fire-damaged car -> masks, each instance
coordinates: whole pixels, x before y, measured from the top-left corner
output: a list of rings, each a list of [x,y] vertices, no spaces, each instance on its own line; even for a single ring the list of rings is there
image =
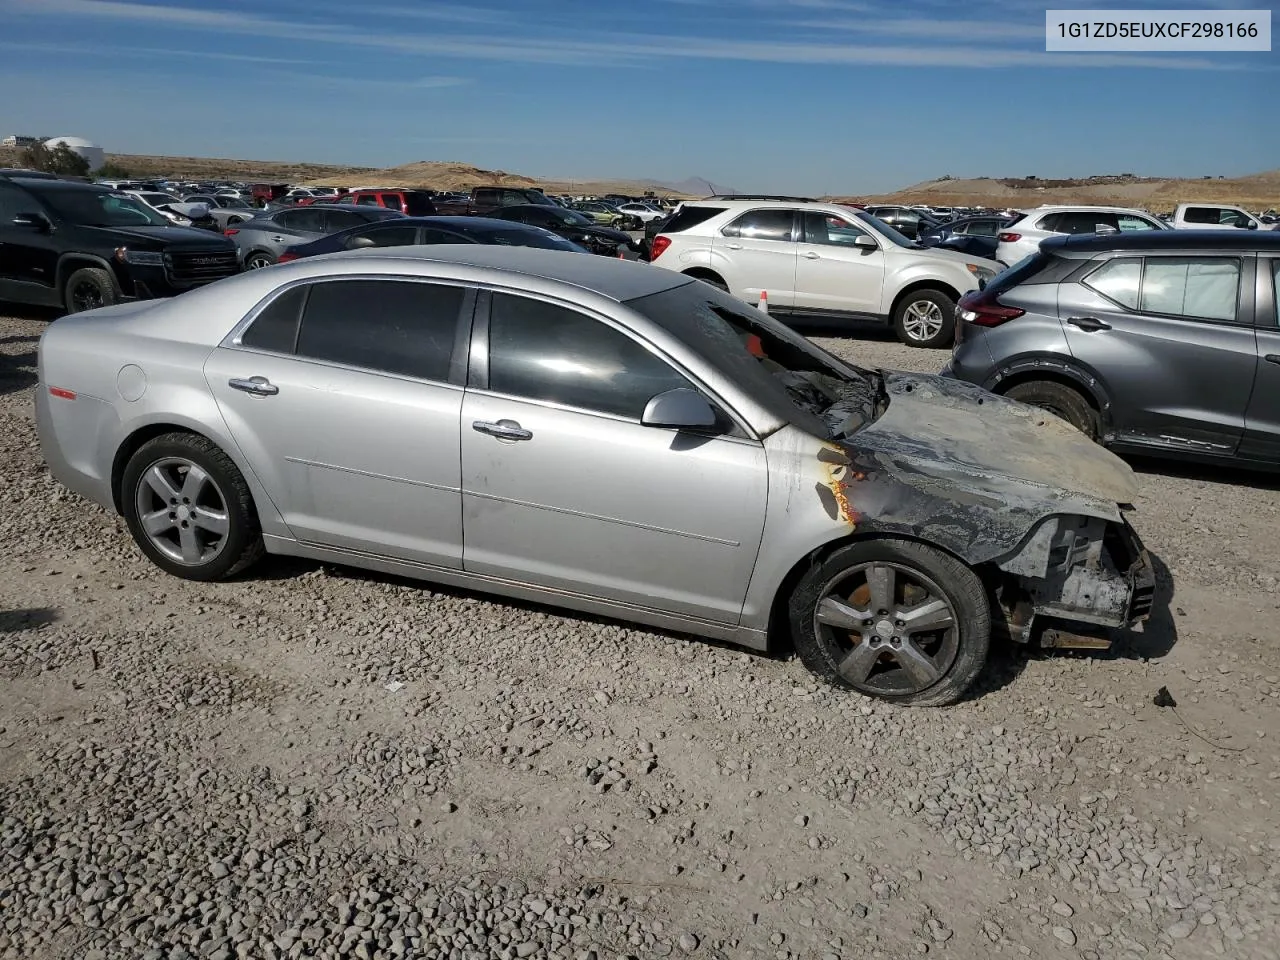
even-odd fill
[[[526,248],[471,245],[374,249],[309,258],[233,278],[168,303],[120,306],[54,322],[41,339],[35,415],[52,474],[75,491],[121,512],[142,552],[173,575],[206,581],[236,575],[266,551],[365,567],[712,637],[758,649],[791,643],[808,668],[835,685],[908,704],[937,705],[957,700],[980,674],[994,633],[1059,645],[1099,646],[1148,615],[1154,584],[1151,562],[1126,517],[1135,498],[1135,477],[1125,464],[1052,415],[951,379],[861,369],[836,358],[763,313],[699,280],[625,261]]]

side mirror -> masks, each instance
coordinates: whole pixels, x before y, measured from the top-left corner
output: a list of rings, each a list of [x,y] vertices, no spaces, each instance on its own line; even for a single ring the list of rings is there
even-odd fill
[[[682,429],[707,429],[717,426],[719,420],[715,410],[707,399],[695,390],[687,388],[676,388],[654,396],[648,401],[642,417],[642,426]]]
[[[12,221],[13,225],[29,227],[37,230],[40,232],[47,232],[51,230],[52,225],[43,213],[35,212],[22,212],[13,217]]]
[[[1250,230],[1254,230],[1258,229],[1258,225],[1256,221],[1251,220],[1244,224],[1246,229]]]
[[[1095,233],[1099,235],[1111,235],[1119,233],[1118,229],[1107,224],[1098,223],[1100,224],[1095,224]]]
[[[862,234],[854,238],[853,245],[856,247],[869,250],[879,250],[878,244],[872,237]]]
[[[365,236],[358,236],[352,238],[348,243],[348,249],[356,249],[374,247],[376,244],[372,238]]]

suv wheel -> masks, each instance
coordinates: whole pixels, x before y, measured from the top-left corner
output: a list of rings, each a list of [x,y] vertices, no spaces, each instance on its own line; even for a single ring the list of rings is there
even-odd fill
[[[1097,441],[1101,433],[1098,413],[1082,393],[1074,388],[1054,381],[1038,380],[1017,384],[1004,393],[1006,397],[1043,409],[1070,423],[1092,440]]]
[[[114,304],[118,299],[112,277],[107,270],[94,267],[87,267],[76,270],[68,277],[64,290],[64,304],[68,313],[76,313]]]
[[[923,289],[909,294],[902,299],[895,312],[893,322],[898,338],[909,347],[939,348],[949,346],[953,340],[956,302],[939,290]]]
[[[271,256],[261,251],[257,251],[249,255],[244,262],[244,266],[246,270],[252,270],[265,268],[274,265],[275,261]]]

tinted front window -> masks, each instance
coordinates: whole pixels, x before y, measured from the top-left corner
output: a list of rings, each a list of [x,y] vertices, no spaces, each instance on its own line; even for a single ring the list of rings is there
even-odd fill
[[[23,212],[37,212],[33,209],[35,205],[27,199],[26,195],[16,188],[0,183],[0,229],[11,226],[13,218]]]
[[[347,249],[355,249],[369,247],[387,247],[412,245],[416,242],[417,228],[410,226],[394,226],[386,227],[381,226],[374,228],[357,231],[347,238],[344,245]]]
[[[1223,321],[1234,321],[1237,314],[1240,265],[1238,260],[1222,258],[1147,258],[1141,293],[1141,309],[1146,312]]]
[[[1220,208],[1190,207],[1184,211],[1183,217],[1183,221],[1187,223],[1208,224],[1218,224],[1219,220]]]
[[[307,286],[296,286],[279,296],[260,312],[249,328],[242,334],[240,341],[243,346],[282,353],[293,353],[302,306],[306,295]]]
[[[329,210],[324,212],[324,232],[330,233],[355,227],[367,221],[359,214],[353,211]]]
[[[169,221],[161,214],[150,209],[139,200],[128,195],[86,190],[61,190],[33,190],[42,200],[60,216],[73,223],[89,226],[120,227],[153,225],[162,226],[169,225]]]
[[[768,209],[748,212],[735,220],[724,228],[722,232],[726,237],[739,237],[747,239],[789,242],[792,236],[793,214],[792,210],[782,210]]]
[[[437,213],[436,208],[430,196],[424,193],[410,193],[405,196],[404,212],[411,216],[428,216]]]
[[[804,238],[807,243],[838,246],[853,246],[858,238],[868,234],[837,216],[816,212],[804,212],[803,217]]]
[[[1142,275],[1142,260],[1122,258],[1109,261],[1089,275],[1085,284],[1114,301],[1131,309],[1137,309]]]
[[[549,303],[510,295],[493,295],[489,335],[489,388],[496,392],[640,420],[647,402],[655,395],[674,388],[692,385],[666,362],[629,337],[591,317]]]
[[[374,371],[441,381],[447,379],[464,292],[458,287],[398,280],[344,280],[311,284],[296,349],[299,356],[366,368]]]
[[[282,212],[275,217],[275,222],[290,230],[319,233],[324,232],[324,211],[301,208]]]

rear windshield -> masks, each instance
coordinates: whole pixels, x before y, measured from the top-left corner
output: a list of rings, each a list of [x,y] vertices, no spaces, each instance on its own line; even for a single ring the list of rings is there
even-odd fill
[[[411,216],[430,216],[436,214],[437,210],[430,196],[424,193],[406,193],[404,212]]]
[[[724,212],[727,208],[703,206],[686,206],[667,221],[663,228],[663,232],[672,233],[684,231],[696,226]]]
[[[1057,258],[1050,254],[1036,252],[1013,264],[987,283],[984,289],[992,295],[998,295],[1020,285],[1032,282],[1050,266]]]

